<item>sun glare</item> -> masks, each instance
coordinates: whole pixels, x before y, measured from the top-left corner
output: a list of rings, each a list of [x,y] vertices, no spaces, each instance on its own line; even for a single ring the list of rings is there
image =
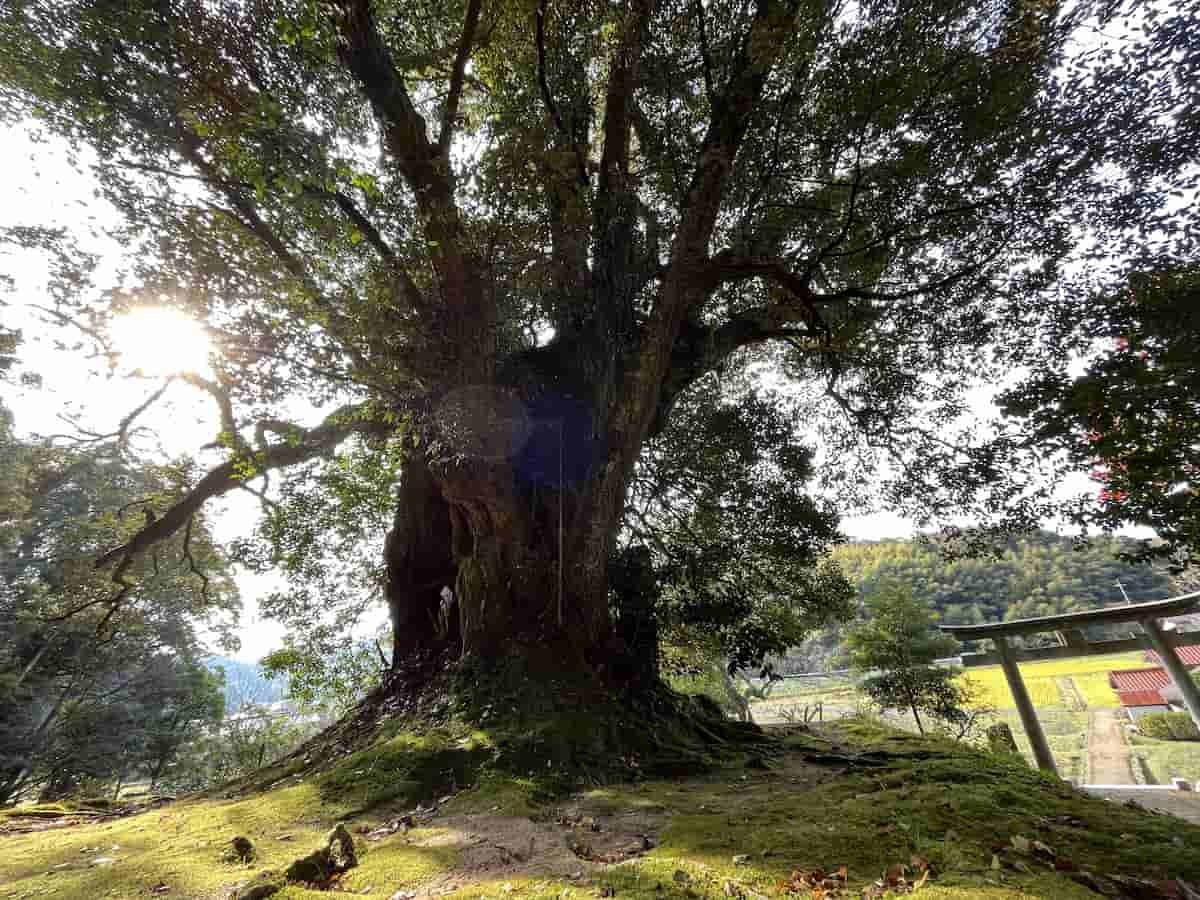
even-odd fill
[[[138,307],[115,318],[110,332],[114,350],[118,353],[122,364],[130,369],[148,376],[162,376],[186,373],[203,373],[209,370],[210,343],[201,324],[178,310],[165,307]]]

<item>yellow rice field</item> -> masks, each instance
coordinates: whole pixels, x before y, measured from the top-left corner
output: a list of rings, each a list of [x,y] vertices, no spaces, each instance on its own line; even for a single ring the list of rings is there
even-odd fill
[[[1143,652],[1134,651],[1122,654],[1020,663],[1020,670],[1034,705],[1040,707],[1062,704],[1056,679],[1070,677],[1088,707],[1114,707],[1119,705],[1118,698],[1108,685],[1107,674],[1110,670],[1146,667]],[[964,675],[976,687],[976,702],[982,706],[991,706],[998,709],[1009,709],[1015,706],[1000,665],[968,669]]]

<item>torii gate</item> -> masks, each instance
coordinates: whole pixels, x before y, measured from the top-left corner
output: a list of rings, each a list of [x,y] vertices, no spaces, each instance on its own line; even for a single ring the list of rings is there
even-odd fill
[[[941,630],[961,640],[991,639],[996,649],[996,654],[969,654],[962,657],[965,668],[1000,662],[1039,768],[1056,774],[1053,756],[1018,668],[1018,654],[1026,661],[1107,654],[1147,648],[1154,649],[1181,696],[1193,721],[1200,727],[1200,691],[1173,649],[1178,645],[1200,644],[1200,632],[1174,634],[1163,629],[1159,619],[1189,613],[1200,607],[1200,591],[1173,598],[1077,613],[1060,614],[982,625],[943,625]],[[1145,635],[1116,640],[1089,643],[1080,629],[1085,625],[1138,622]],[[1008,642],[1010,637],[1045,632],[1057,632],[1063,646],[1018,651]]]

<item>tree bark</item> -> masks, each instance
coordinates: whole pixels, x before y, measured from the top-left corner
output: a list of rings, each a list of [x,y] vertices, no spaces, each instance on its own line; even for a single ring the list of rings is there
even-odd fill
[[[457,655],[496,658],[521,652],[552,655],[564,665],[611,671],[612,637],[607,569],[584,564],[579,557],[581,541],[596,510],[591,494],[598,479],[585,465],[579,465],[571,483],[562,458],[577,449],[560,421],[534,422],[523,441],[498,456],[455,454],[451,460],[428,461],[415,455],[403,467],[394,524],[385,544],[387,578],[386,587],[395,643],[392,668],[399,668],[416,653],[438,649]]]
[[[408,461],[402,468],[393,527],[385,542],[386,594],[393,631],[393,669],[416,651],[435,647],[440,640],[450,640],[457,636],[457,621],[454,634],[439,635],[440,591],[454,584],[456,569],[450,547],[451,528],[449,508],[423,459],[418,457]]]

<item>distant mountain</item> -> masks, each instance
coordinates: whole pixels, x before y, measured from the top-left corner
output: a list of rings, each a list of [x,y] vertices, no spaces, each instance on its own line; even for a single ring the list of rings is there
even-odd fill
[[[222,670],[224,674],[225,682],[225,700],[227,713],[231,713],[249,704],[269,704],[283,699],[287,691],[287,679],[282,677],[271,679],[264,675],[260,666],[223,656],[216,655],[208,658],[204,663],[210,671]]]

